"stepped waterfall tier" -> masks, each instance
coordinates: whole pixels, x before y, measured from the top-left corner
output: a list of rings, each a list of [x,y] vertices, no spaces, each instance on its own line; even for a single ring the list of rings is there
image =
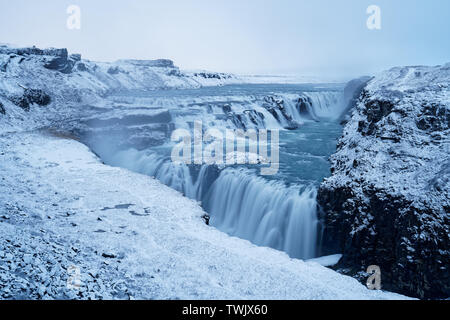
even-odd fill
[[[0,182],[0,259],[0,267],[9,269],[0,276],[0,297],[129,299],[133,298],[310,299],[404,298],[391,293],[365,288],[367,266],[378,266],[382,273],[382,288],[422,298],[448,297],[448,190],[449,66],[393,68],[380,76],[355,79],[346,85],[337,83],[295,84],[251,84],[229,74],[180,71],[170,60],[144,61],[128,60],[106,63],[87,61],[62,49],[12,48],[0,45],[0,166],[3,172]],[[67,271],[81,270],[80,279],[86,286],[78,294],[66,288]]]
[[[325,89],[310,85],[297,86],[289,85],[234,85],[215,88],[145,93],[137,92],[112,96],[111,101],[119,106],[112,111],[82,120],[83,125],[76,128],[77,135],[108,164],[125,168],[154,177],[190,198],[199,201],[209,216],[208,221],[210,225],[231,235],[246,239],[258,245],[270,247],[284,251],[294,258],[309,259],[318,256],[321,226],[317,213],[316,191],[319,184],[329,171],[327,159],[335,149],[335,143],[342,130],[337,119],[344,108],[343,89],[340,85],[324,85]],[[274,176],[261,176],[257,169],[259,165],[252,164],[226,166],[213,164],[181,164],[172,162],[170,155],[173,144],[169,139],[174,130],[182,128],[194,132],[194,121],[202,121],[204,131],[210,128],[221,130],[232,129],[248,130],[255,129],[280,129],[280,156],[279,171]]]

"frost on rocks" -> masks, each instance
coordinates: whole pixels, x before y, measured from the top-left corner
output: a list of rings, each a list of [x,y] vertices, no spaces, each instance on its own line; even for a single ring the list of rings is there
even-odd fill
[[[308,262],[289,258],[287,254],[268,248],[261,248],[241,239],[233,238],[206,225],[201,218],[206,214],[198,204],[150,177],[103,165],[85,146],[73,140],[36,133],[16,133],[0,139],[1,155],[0,167],[2,174],[0,182],[0,298],[8,299],[274,299],[405,299],[399,295],[381,291],[370,291],[354,279],[338,274],[314,261]],[[70,279],[79,269],[79,282]],[[79,288],[67,284],[72,284],[80,283]]]
[[[306,262],[290,258],[287,254],[271,249],[258,247],[247,241],[231,237],[206,225],[202,219],[206,215],[199,205],[150,177],[105,165],[70,134],[62,134],[52,129],[63,123],[69,125],[81,114],[88,118],[91,109],[102,110],[107,104],[104,98],[111,90],[148,90],[162,88],[195,88],[201,85],[218,85],[235,81],[234,77],[221,74],[214,76],[206,72],[184,73],[167,60],[152,61],[120,61],[113,63],[96,63],[81,59],[80,55],[70,55],[63,49],[12,48],[3,46],[0,50],[0,297],[4,299],[406,299],[399,295],[383,291],[371,291],[354,279],[337,273],[320,265],[323,261]],[[50,96],[50,104],[31,102],[28,111],[16,105],[9,98],[13,96],[24,96],[26,90],[37,90]]]
[[[332,176],[324,181],[319,191],[318,200],[323,210],[326,227],[326,239],[328,250],[345,254],[340,263],[342,271],[353,275],[371,265],[379,265],[382,271],[384,288],[419,297],[450,297],[450,226],[449,222],[450,198],[450,64],[434,67],[412,67],[394,68],[375,77],[364,88],[345,127],[343,135],[338,144],[337,151],[331,158]]]

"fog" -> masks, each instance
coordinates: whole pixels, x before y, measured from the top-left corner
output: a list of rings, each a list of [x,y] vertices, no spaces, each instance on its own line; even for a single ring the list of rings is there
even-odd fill
[[[40,47],[66,47],[72,52],[81,53],[84,58],[102,61],[110,61],[122,58],[151,59],[168,58],[184,69],[203,69],[244,74],[293,74],[342,78],[374,73],[396,65],[441,64],[449,61],[450,0],[421,1],[415,0],[345,0],[341,1],[329,0],[308,1],[294,0],[167,0],[163,1],[133,0],[126,1],[48,0],[35,1],[23,0],[10,1],[0,0],[0,42],[20,45],[36,45]],[[381,30],[369,30],[365,24],[369,16],[366,12],[368,6],[374,4],[381,9]],[[69,16],[66,11],[69,5],[78,5],[81,11],[81,29],[69,30],[66,23]]]

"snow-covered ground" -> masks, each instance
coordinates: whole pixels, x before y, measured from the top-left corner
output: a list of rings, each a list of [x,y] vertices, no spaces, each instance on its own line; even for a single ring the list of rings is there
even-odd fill
[[[428,67],[422,66],[396,67],[381,73],[368,82],[360,96],[338,144],[337,152],[331,157],[333,175],[324,181],[318,194],[319,203],[325,208],[330,246],[337,246],[337,252],[343,253],[342,266],[355,268],[356,273],[362,265],[374,260],[385,272],[385,285],[390,285],[392,290],[423,298],[447,298],[450,293],[450,138],[450,63],[440,66]]]
[[[0,137],[0,168],[2,173],[0,183],[0,298],[40,298],[189,299],[402,299],[406,297],[391,293],[368,290],[355,279],[341,275],[316,263],[291,259],[284,253],[267,248],[257,247],[244,240],[233,238],[206,225],[201,218],[204,213],[198,204],[151,178],[122,169],[106,166],[82,144],[69,138],[53,136],[44,132],[22,132]],[[72,266],[80,269],[81,290],[67,287],[67,281],[74,273]]]
[[[303,84],[307,83],[312,84],[335,83],[342,83],[348,81],[348,79],[341,79],[326,77],[320,77],[296,75],[238,75],[238,77],[242,83],[257,84]]]
[[[391,293],[368,290],[355,279],[341,275],[319,264],[329,264],[335,257],[308,262],[289,258],[287,254],[272,249],[258,247],[245,240],[231,237],[205,224],[202,217],[205,213],[198,204],[147,176],[104,165],[86,146],[68,137],[52,135],[42,128],[72,120],[92,109],[102,109],[107,103],[104,97],[112,91],[193,88],[206,85],[219,85],[238,80],[231,75],[201,72],[183,73],[168,60],[146,61],[129,60],[112,63],[97,63],[84,60],[61,49],[42,50],[35,48],[17,49],[0,46],[0,298],[9,299],[31,298],[36,299],[110,299],[351,299],[402,299],[406,297]],[[50,104],[43,106],[31,103],[28,111],[21,104],[30,92],[21,87],[41,90],[52,98]],[[81,283],[79,290],[75,287],[78,270]]]

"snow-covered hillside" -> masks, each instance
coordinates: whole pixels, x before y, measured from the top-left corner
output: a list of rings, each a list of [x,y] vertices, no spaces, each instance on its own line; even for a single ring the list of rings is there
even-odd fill
[[[80,54],[69,54],[66,49],[13,48],[3,45],[0,49],[0,95],[17,93],[21,95],[23,88],[20,86],[38,88],[52,94],[55,98],[65,102],[89,102],[93,99],[113,91],[128,90],[141,90],[195,88],[202,86],[213,86],[234,83],[241,81],[236,76],[229,74],[209,72],[186,73],[181,71],[169,60],[121,60],[111,63],[94,62],[82,59]]]
[[[257,247],[244,240],[234,238],[205,225],[201,217],[205,214],[198,204],[151,178],[121,169],[105,166],[83,145],[66,137],[53,136],[45,133],[17,133],[0,138],[0,168],[2,173],[0,183],[0,298],[6,298],[159,299],[393,299],[405,297],[380,291],[370,291],[354,279],[339,274],[316,263],[291,259],[284,253],[271,249]],[[67,282],[72,273],[72,266],[80,269],[81,290],[67,288]]]
[[[378,75],[365,86],[345,128],[336,153],[331,158],[333,175],[324,182],[319,191],[318,199],[324,211],[327,230],[327,244],[330,250],[345,254],[339,265],[347,273],[355,275],[367,265],[373,264],[381,267],[384,287],[419,297],[450,297],[450,79],[450,64],[433,67],[412,67],[394,68]]]
[[[287,254],[272,249],[258,247],[244,240],[231,237],[205,224],[202,217],[206,214],[199,205],[150,177],[105,165],[83,145],[72,137],[59,134],[56,126],[92,109],[101,109],[106,102],[104,98],[110,91],[129,90],[148,90],[166,88],[196,88],[201,85],[217,85],[237,81],[233,76],[205,72],[183,73],[168,60],[146,61],[119,61],[115,63],[96,63],[83,60],[77,55],[70,55],[63,49],[42,50],[35,48],[17,49],[0,46],[0,297],[8,299],[28,298],[49,299],[69,298],[160,299],[364,299],[402,299],[406,297],[382,291],[371,291],[354,279],[339,274],[318,264],[289,258]]]
[[[80,54],[69,54],[66,49],[13,48],[6,45],[0,45],[0,115],[3,123],[0,127],[0,132],[18,130],[23,127],[40,126],[52,120],[65,118],[82,111],[83,105],[93,105],[100,106],[104,103],[102,98],[112,92],[129,91],[129,90],[144,91],[159,89],[191,89],[206,86],[218,86],[242,82],[239,78],[230,74],[210,72],[182,72],[169,60],[150,60],[146,61],[132,60],[121,60],[111,63],[94,62],[81,59]],[[46,105],[46,111],[42,111],[37,105],[39,101],[32,101],[29,90],[38,90],[44,95],[51,97]],[[31,107],[35,111],[31,115],[27,112]]]

